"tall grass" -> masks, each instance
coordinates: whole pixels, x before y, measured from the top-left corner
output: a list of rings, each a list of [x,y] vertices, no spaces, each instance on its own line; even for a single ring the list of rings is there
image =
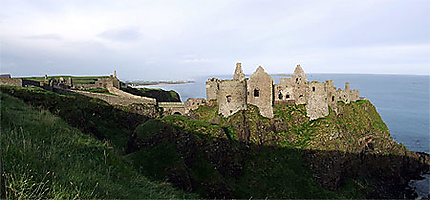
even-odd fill
[[[61,119],[44,110],[33,109],[18,99],[0,92],[1,118],[1,151],[3,163],[6,191],[5,197],[9,199],[38,199],[42,198],[75,199],[106,198],[194,198],[194,195],[186,194],[173,188],[169,184],[150,181],[145,177],[135,171],[128,161],[121,157],[109,143],[97,140],[90,135],[84,134],[77,129],[70,126]]]

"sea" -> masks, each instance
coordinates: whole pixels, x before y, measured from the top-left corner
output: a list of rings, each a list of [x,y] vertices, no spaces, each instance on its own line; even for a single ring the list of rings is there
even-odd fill
[[[360,97],[364,97],[371,101],[377,109],[383,120],[389,128],[391,135],[396,142],[403,143],[409,150],[413,151],[430,153],[430,133],[429,128],[430,120],[429,116],[430,110],[429,92],[430,84],[429,82],[430,76],[426,75],[392,75],[370,74],[306,74],[309,81],[318,81],[333,80],[336,87],[343,89],[345,82],[350,82],[350,89],[357,89],[360,93]],[[205,82],[210,78],[215,77],[221,79],[231,79],[232,75],[221,75],[208,77],[204,76],[194,78],[194,82],[185,84],[146,86],[150,88],[160,88],[166,90],[173,90],[179,93],[183,102],[190,98],[206,98],[206,91]],[[288,75],[271,75],[278,84],[280,78],[289,77]]]

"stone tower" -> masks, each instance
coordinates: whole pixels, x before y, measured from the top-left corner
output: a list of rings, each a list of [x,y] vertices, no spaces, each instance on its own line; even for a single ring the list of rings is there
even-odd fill
[[[261,115],[265,117],[272,118],[273,116],[273,80],[269,74],[265,72],[263,68],[259,66],[247,82],[247,103],[254,105],[258,107]]]
[[[306,93],[306,101],[307,99],[306,108],[306,112],[308,117],[312,120],[317,119],[321,117],[327,116],[329,114],[329,110],[327,100],[327,98],[326,83],[322,83],[315,81],[311,81],[313,82],[308,83],[308,85]]]
[[[217,95],[220,88],[219,83],[220,82],[219,80],[215,78],[210,78],[206,83],[206,100],[208,101],[212,100],[216,100],[217,99]]]
[[[245,74],[243,72],[241,65],[242,64],[238,62],[237,64],[236,62],[236,68],[234,73],[233,80],[237,80],[241,81],[245,80]]]
[[[304,71],[301,67],[300,65],[297,65],[292,76],[292,80],[294,83],[293,93],[293,97],[295,101],[296,104],[305,104],[306,102],[306,98],[307,80],[306,75]]]
[[[227,117],[241,110],[246,110],[247,106],[246,80],[241,81],[237,80],[223,80],[218,82],[219,89],[217,95],[217,100],[219,107],[218,113],[224,115],[222,116]]]

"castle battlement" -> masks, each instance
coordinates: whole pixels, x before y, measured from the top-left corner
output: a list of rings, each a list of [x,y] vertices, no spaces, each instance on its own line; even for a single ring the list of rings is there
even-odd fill
[[[216,100],[219,106],[218,113],[226,117],[232,115],[238,111],[247,108],[247,104],[251,104],[258,107],[262,116],[272,118],[273,116],[273,105],[277,105],[290,103],[301,104],[305,104],[308,117],[312,120],[329,115],[329,107],[336,111],[337,109],[337,102],[341,101],[347,104],[355,101],[359,99],[359,90],[351,90],[348,82],[345,83],[345,91],[335,87],[333,80],[327,80],[324,82],[313,81],[309,82],[304,71],[300,65],[297,65],[291,78],[281,78],[279,84],[275,84],[271,76],[260,66],[256,70],[249,79],[245,78],[242,68],[241,63],[237,63],[235,71],[232,80],[221,80],[214,78],[209,79],[206,83],[206,87],[207,101]]]

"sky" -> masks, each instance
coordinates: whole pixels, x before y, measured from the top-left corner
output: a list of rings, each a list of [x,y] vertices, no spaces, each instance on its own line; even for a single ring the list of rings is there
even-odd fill
[[[116,69],[120,80],[178,80],[191,79],[197,76],[230,74],[234,72],[235,62],[241,62],[245,73],[250,74],[260,65],[269,73],[292,73],[296,65],[300,64],[307,73],[415,74],[420,75],[428,75],[430,71],[430,0],[327,0],[321,1],[311,0],[159,0],[72,0],[0,0],[0,39],[1,73],[9,73],[13,76],[36,76],[65,74],[76,75],[101,75],[112,74]]]

